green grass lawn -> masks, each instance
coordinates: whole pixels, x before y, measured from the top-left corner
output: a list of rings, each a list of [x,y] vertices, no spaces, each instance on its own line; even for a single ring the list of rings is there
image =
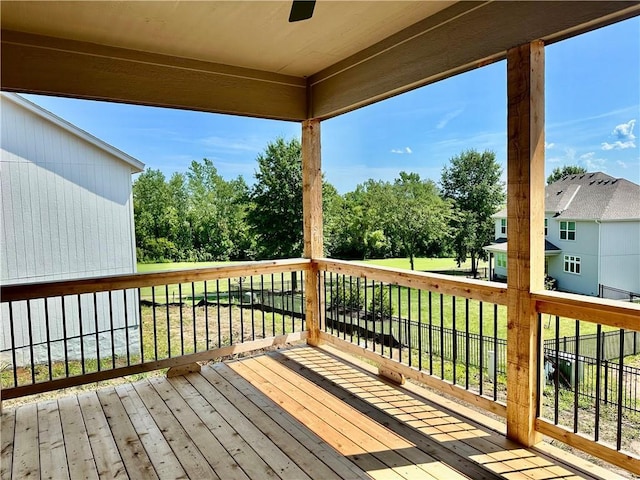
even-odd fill
[[[409,289],[402,287],[398,298],[398,287],[392,287],[392,303],[395,314],[401,313],[404,318],[408,318],[410,312],[411,320],[417,320],[419,316],[426,324],[430,315],[427,292],[422,292],[420,309],[418,305],[418,290],[411,290],[411,301],[409,302]],[[138,264],[138,272],[148,272],[219,266],[239,262],[181,262],[173,263]],[[453,270],[458,268],[457,263],[453,258],[415,258],[415,270]],[[410,269],[409,258],[395,258],[393,259],[373,259],[360,262],[365,264]],[[479,301],[469,300],[469,332],[479,333],[480,327]],[[456,318],[456,329],[465,331],[467,322],[466,312],[467,304],[465,299],[458,297],[455,304]],[[492,335],[494,326],[494,305],[485,303],[483,307],[483,335]],[[453,327],[453,297],[444,294],[442,301],[443,325],[448,328]],[[196,300],[202,298],[204,291],[204,282],[195,282],[193,290],[191,284],[182,284],[182,299],[190,302],[193,292]],[[506,338],[507,311],[505,306],[499,306],[497,312],[498,338]],[[549,315],[542,315],[543,335],[546,339],[555,337],[555,316],[549,321]],[[217,286],[215,281],[207,282],[208,297],[216,299],[214,292],[217,288],[222,293],[228,292],[230,283],[226,280],[220,280]],[[575,319],[562,318],[560,322],[560,337],[575,335]],[[433,293],[431,316],[433,322],[439,324],[440,320],[440,295]],[[271,288],[271,275],[261,278],[257,275],[253,279],[255,289],[264,288]],[[291,281],[290,273],[274,276],[273,286],[277,289]],[[596,333],[596,324],[581,322],[580,335]],[[176,301],[180,298],[178,285],[169,285],[169,301]],[[165,303],[165,288],[156,286],[156,302]],[[151,288],[142,288],[141,293],[143,299],[151,299]],[[250,290],[250,277],[243,279],[243,290]],[[231,289],[237,288],[239,279],[235,278],[231,280]],[[470,262],[466,261],[460,268],[470,268]],[[487,266],[487,262],[480,262],[480,269]],[[612,330],[604,326],[603,331]]]
[[[470,259],[459,266],[453,258],[414,258],[415,270],[420,271],[449,270],[454,270],[459,268],[464,269],[471,269],[471,264]],[[410,262],[409,258],[393,258],[391,259],[373,259],[361,261],[359,262],[375,265],[396,268],[410,269]],[[488,267],[488,263],[481,261],[478,268],[480,269]]]
[[[174,270],[187,269],[213,267],[231,264],[240,262],[169,262],[165,263],[137,263],[137,272],[142,273],[165,271]]]

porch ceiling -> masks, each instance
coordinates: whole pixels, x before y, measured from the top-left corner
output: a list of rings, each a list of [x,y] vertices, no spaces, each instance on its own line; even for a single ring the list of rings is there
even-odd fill
[[[2,89],[293,120],[326,118],[502,58],[508,48],[537,39],[551,42],[640,13],[639,2],[538,2],[374,1],[347,2],[319,0],[311,20],[291,24],[287,22],[291,1],[211,1],[37,2],[5,1],[1,2],[2,48]]]

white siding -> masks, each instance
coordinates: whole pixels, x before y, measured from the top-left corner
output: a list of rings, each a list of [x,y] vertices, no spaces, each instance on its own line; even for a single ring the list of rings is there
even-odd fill
[[[625,222],[602,222],[601,227],[601,268],[600,283],[606,286],[633,292],[640,293],[640,220]]]
[[[2,146],[0,164],[2,215],[1,229],[2,249],[0,277],[3,284],[25,283],[109,275],[135,272],[135,255],[132,217],[131,166],[107,152],[71,133],[45,118],[9,101],[2,100],[1,124]],[[44,319],[44,301],[31,302],[31,333],[34,342],[63,338],[61,299],[53,299],[49,301],[49,329]],[[16,305],[13,312],[13,329],[10,328],[8,306],[2,303],[2,333],[0,346],[3,351],[10,347],[12,333],[16,346],[29,344],[29,329],[25,306]],[[99,330],[108,329],[110,322],[107,298],[98,297],[98,315],[93,312],[93,299],[83,299],[83,333],[94,333],[94,350],[96,316]],[[126,325],[121,291],[114,294],[114,327],[121,329]],[[74,307],[68,305],[67,335],[79,335],[77,296]],[[128,294],[127,325],[138,325],[138,315],[133,292]]]

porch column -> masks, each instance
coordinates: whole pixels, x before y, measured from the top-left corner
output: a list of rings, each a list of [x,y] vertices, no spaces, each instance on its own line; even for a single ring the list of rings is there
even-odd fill
[[[320,120],[307,120],[302,122],[302,150],[303,214],[304,247],[303,256],[310,259],[323,257],[323,237],[322,194],[321,152],[320,131]],[[306,321],[306,327],[309,333],[307,342],[312,345],[318,345],[319,329],[320,301],[318,290],[318,270],[313,266],[305,277],[305,291],[306,303],[305,307]]]
[[[529,292],[544,289],[544,70],[544,46],[540,40],[507,50],[508,142],[507,186],[508,282],[507,369],[507,436],[527,446],[533,445],[541,440],[541,435],[535,431],[535,424],[538,394],[538,373],[541,367],[538,356],[539,333],[537,316]]]

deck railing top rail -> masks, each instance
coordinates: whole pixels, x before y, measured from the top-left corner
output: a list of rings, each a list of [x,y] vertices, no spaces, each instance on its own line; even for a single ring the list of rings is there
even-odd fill
[[[313,259],[313,263],[319,269],[360,278],[369,277],[383,282],[410,288],[414,288],[503,305],[507,305],[507,290],[506,285],[502,283],[456,277],[442,274],[419,272],[381,266],[367,265],[346,261],[323,258],[321,259]]]
[[[174,270],[160,272],[140,273],[108,276],[61,281],[52,281],[0,286],[0,302],[7,302],[96,292],[103,291],[195,282],[206,280],[224,279],[239,276],[248,276],[275,273],[299,271],[308,269],[311,261],[307,258],[245,262],[235,264],[192,269]]]
[[[632,329],[636,330],[640,328],[640,304],[574,294],[550,291],[531,293],[531,299],[535,304],[535,308],[538,313],[550,314],[568,318],[575,318],[617,328]]]

